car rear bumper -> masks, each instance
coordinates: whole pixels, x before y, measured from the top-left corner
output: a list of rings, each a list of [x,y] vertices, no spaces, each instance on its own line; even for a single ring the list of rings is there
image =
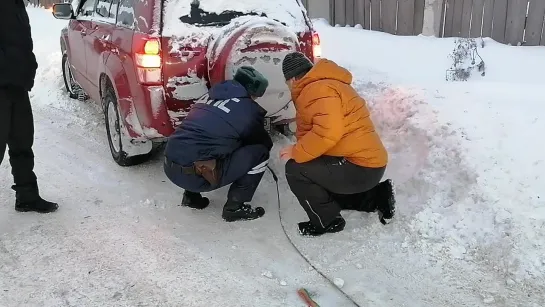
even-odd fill
[[[124,115],[123,119],[126,125],[129,136],[133,139],[159,141],[163,140],[169,136],[174,132],[174,128],[173,123],[169,115],[168,109],[165,100],[164,90],[163,86],[142,86],[141,97],[136,97],[133,99],[124,99],[120,100],[120,106]]]
[[[150,140],[156,142],[161,142],[167,139],[186,116],[188,112],[182,111],[176,112],[169,109],[165,99],[165,91],[163,86],[142,86],[141,96],[140,99],[120,99],[119,103],[127,131],[131,139],[138,141],[143,141]],[[271,126],[282,125],[287,125],[295,120],[295,109],[293,103],[291,102],[276,113],[267,115],[270,119]],[[182,104],[188,106],[193,103],[185,100]]]

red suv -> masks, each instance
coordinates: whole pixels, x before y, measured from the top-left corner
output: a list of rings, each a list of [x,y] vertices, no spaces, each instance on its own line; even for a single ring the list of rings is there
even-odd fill
[[[104,111],[107,135],[113,159],[121,166],[134,165],[145,161],[150,157],[154,143],[163,143],[185,116],[194,101],[206,94],[210,86],[232,77],[238,66],[251,65],[264,74],[271,82],[267,91],[258,101],[267,111],[267,128],[275,127],[293,132],[292,125],[295,113],[291,97],[282,75],[281,63],[286,53],[296,50],[304,52],[312,61],[321,56],[320,41],[300,0],[246,0],[242,1],[205,0],[75,0],[71,3],[60,3],[53,6],[54,18],[70,20],[61,33],[62,67],[66,89],[71,98],[88,99],[101,102]]]

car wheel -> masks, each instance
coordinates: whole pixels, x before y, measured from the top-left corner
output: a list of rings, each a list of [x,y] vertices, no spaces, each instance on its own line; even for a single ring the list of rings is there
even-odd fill
[[[117,164],[121,166],[131,166],[143,163],[149,160],[151,156],[151,147],[148,153],[139,155],[131,156],[124,150],[125,145],[129,146],[130,140],[124,134],[123,124],[120,118],[116,95],[111,87],[107,87],[103,100],[106,129],[108,141],[112,157]]]
[[[70,98],[74,99],[78,99],[79,86],[78,86],[74,80],[71,72],[70,63],[67,54],[64,54],[62,60],[62,69],[64,82],[66,90],[68,93]]]

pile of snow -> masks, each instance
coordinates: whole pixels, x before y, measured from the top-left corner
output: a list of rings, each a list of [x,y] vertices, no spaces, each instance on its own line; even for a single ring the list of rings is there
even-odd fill
[[[368,102],[377,128],[391,154],[386,176],[392,178],[397,185],[398,211],[396,223],[385,228],[367,214],[345,213],[349,217],[348,232],[319,243],[298,239],[301,248],[331,273],[330,278],[338,277],[339,270],[344,271],[347,291],[363,301],[370,295],[360,288],[387,287],[398,293],[401,304],[404,291],[417,305],[435,294],[418,288],[429,283],[434,292],[438,290],[432,278],[442,278],[445,288],[440,288],[442,305],[461,304],[479,305],[485,302],[501,302],[510,306],[520,303],[543,305],[545,298],[545,203],[543,192],[545,185],[545,147],[538,145],[545,127],[542,87],[545,82],[545,47],[508,47],[486,37],[477,51],[486,64],[486,76],[475,74],[466,82],[445,82],[445,73],[453,64],[450,56],[456,46],[455,39],[441,39],[426,37],[402,37],[359,29],[330,27],[321,20],[314,20],[322,40],[324,56],[350,69],[355,76],[353,84]],[[346,264],[362,262],[385,265],[384,270],[371,269],[366,272],[373,275],[373,284],[363,281],[346,268]],[[467,291],[446,288],[454,284],[471,285],[479,296],[475,302]],[[421,285],[403,289],[409,276],[423,280]],[[286,208],[293,223],[305,217],[299,211]],[[379,293],[384,300],[393,293]],[[409,267],[398,264],[404,258]],[[313,254],[322,247],[322,255]],[[284,197],[285,202],[290,204],[290,197]],[[291,206],[299,206],[292,198]],[[428,268],[434,266],[435,274]]]

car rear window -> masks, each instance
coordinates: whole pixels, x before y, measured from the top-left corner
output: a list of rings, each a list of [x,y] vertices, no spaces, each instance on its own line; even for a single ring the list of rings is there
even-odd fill
[[[219,28],[227,25],[233,20],[245,16],[257,16],[266,17],[277,21],[283,24],[297,32],[304,32],[306,28],[305,16],[303,14],[304,8],[299,4],[299,0],[270,0],[266,1],[262,0],[164,0],[164,20],[163,35],[180,37],[187,34],[188,27],[193,28],[197,27],[202,29]]]

